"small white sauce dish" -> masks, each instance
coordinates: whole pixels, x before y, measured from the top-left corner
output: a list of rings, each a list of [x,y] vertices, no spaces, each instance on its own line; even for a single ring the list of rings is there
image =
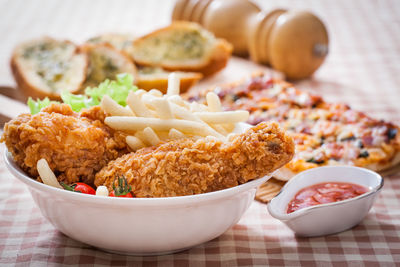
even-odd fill
[[[172,253],[192,247],[216,238],[238,222],[255,198],[256,188],[271,177],[266,176],[235,187],[208,193],[186,196],[162,198],[120,198],[99,196],[77,193],[52,187],[36,181],[26,175],[13,160],[11,154],[6,151],[4,156],[6,165],[13,175],[27,185],[32,197],[46,219],[57,229],[66,235],[77,240],[111,252],[136,255],[155,255]]]
[[[364,168],[349,166],[329,166],[323,167],[315,168],[302,172],[294,177],[285,185],[277,196],[272,199],[268,205],[268,210],[271,215],[285,223],[290,228],[299,236],[319,236],[331,234],[343,231],[351,228],[359,223],[367,215],[383,185],[383,178],[377,173]],[[327,182],[336,182],[351,183],[361,185],[367,188],[368,192],[353,198],[341,201],[313,206],[297,210],[289,214],[287,212],[287,208],[289,203],[301,189],[317,184]]]

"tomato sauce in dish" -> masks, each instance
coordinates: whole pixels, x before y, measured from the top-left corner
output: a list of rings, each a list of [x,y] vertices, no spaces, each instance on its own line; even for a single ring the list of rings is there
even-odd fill
[[[323,204],[329,203],[336,202],[348,199],[361,195],[367,192],[368,188],[357,184],[336,182],[329,182],[317,184],[301,189],[289,203],[287,209],[287,213],[291,213],[297,210],[308,207]]]

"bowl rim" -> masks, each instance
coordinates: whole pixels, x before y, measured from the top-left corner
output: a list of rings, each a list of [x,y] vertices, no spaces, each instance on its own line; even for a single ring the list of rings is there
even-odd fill
[[[263,177],[249,181],[243,184],[221,190],[205,193],[192,195],[169,197],[145,198],[123,198],[82,194],[50,186],[37,181],[29,176],[16,164],[7,148],[6,148],[3,155],[3,158],[8,169],[16,178],[26,184],[30,190],[32,188],[39,191],[48,193],[65,198],[72,198],[78,201],[92,202],[104,204],[120,204],[144,206],[165,205],[183,205],[208,201],[211,201],[223,198],[227,198],[237,194],[257,187],[272,177],[272,173]]]
[[[323,209],[329,207],[343,205],[353,201],[358,201],[365,198],[369,197],[374,194],[378,193],[383,187],[384,181],[383,177],[378,173],[368,169],[360,167],[352,166],[323,166],[315,168],[309,169],[300,173],[296,175],[286,183],[277,195],[269,202],[267,207],[270,214],[274,217],[280,220],[286,221],[294,219],[298,217],[303,216],[315,210]],[[296,182],[293,180],[301,175],[308,175],[308,174],[321,169],[321,168],[330,169],[342,168],[343,169],[355,169],[361,172],[369,173],[376,177],[378,181],[377,185],[365,193],[355,197],[335,202],[328,203],[311,206],[299,209],[291,213],[280,213],[276,212],[272,207],[279,201],[279,197],[285,194],[285,189],[289,187]],[[302,189],[306,187],[300,187],[297,192]]]

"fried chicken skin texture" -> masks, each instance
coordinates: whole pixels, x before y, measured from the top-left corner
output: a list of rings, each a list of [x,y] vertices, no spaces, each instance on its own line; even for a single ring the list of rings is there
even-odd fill
[[[37,161],[42,158],[46,159],[49,165],[59,180],[69,184],[80,181],[90,184],[93,184],[96,173],[110,161],[128,152],[125,140],[125,135],[120,132],[116,132],[103,123],[106,115],[100,107],[94,107],[79,113],[74,112],[68,104],[52,104],[35,115],[23,114],[5,124],[4,131],[1,141],[5,143],[17,164],[32,177],[37,177],[40,181],[36,167]]]
[[[214,191],[232,187],[269,174],[289,162],[294,154],[294,142],[276,123],[261,123],[247,130],[245,133],[237,135],[229,142],[224,142],[213,139],[207,138],[197,140],[187,139],[168,142],[157,147],[141,149],[135,153],[129,153],[111,162],[95,175],[95,186],[105,185],[111,191],[114,184],[118,183],[116,178],[124,176],[132,187],[132,191],[136,197],[166,197],[190,195]]]

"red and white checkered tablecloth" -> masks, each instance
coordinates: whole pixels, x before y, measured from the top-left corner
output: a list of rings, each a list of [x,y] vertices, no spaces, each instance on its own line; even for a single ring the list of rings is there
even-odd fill
[[[1,159],[0,167],[0,266],[91,265],[142,266],[319,266],[400,266],[400,172],[385,177],[385,186],[368,216],[355,228],[341,233],[323,237],[309,238],[298,238],[282,223],[269,215],[265,204],[254,202],[238,224],[216,239],[185,251],[170,255],[139,257],[111,254],[73,240],[57,231],[51,224],[44,219],[32,199],[26,187],[9,173]],[[327,25],[330,37],[330,55],[312,79],[296,83],[299,87],[321,93],[327,100],[345,102],[376,117],[400,123],[400,0],[336,0],[311,0],[297,1],[293,0],[267,1],[258,0],[259,4],[266,10],[276,7],[308,9],[318,15]],[[78,42],[98,33],[116,31],[142,33],[168,23],[174,1],[131,1],[127,0],[111,1],[102,0],[96,1],[85,0],[55,1],[48,0],[34,1],[14,0],[16,1],[0,0],[0,82],[6,86],[13,83],[8,67],[8,61],[12,48],[20,41],[44,34],[60,38],[68,38]],[[233,59],[227,69],[214,77],[203,82],[200,86],[205,87],[216,82],[226,82],[248,74],[261,67],[241,59]],[[1,155],[5,148],[1,145]]]

